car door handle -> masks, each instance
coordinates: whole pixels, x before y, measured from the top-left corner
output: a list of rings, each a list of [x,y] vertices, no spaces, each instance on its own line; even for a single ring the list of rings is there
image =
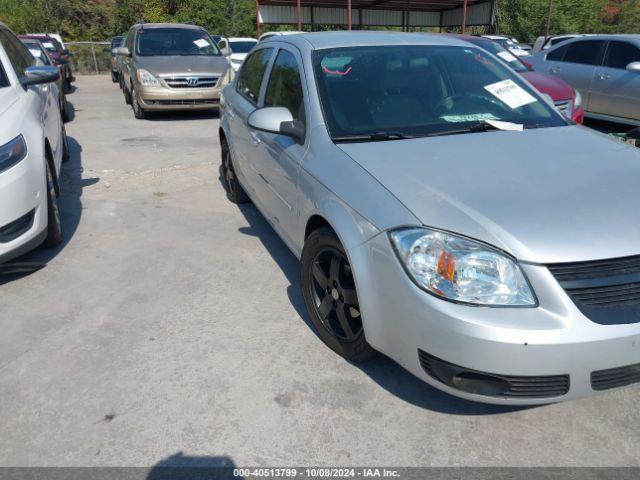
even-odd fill
[[[599,79],[602,80],[606,80],[610,79],[610,75],[606,73],[600,73],[598,76]]]
[[[251,131],[250,134],[252,141],[255,147],[261,143],[261,140],[256,132]]]
[[[550,73],[557,73],[561,71],[560,67],[558,67],[554,66],[549,69]]]

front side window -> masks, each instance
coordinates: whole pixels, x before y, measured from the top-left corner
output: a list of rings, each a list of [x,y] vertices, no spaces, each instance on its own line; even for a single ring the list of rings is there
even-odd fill
[[[629,64],[631,63],[640,61],[640,49],[630,43],[619,41],[610,42],[604,64],[606,67],[620,69],[626,69]]]
[[[206,31],[198,29],[176,28],[142,28],[137,31],[135,48],[137,56],[216,56],[220,55],[220,51]]]
[[[563,61],[566,53],[568,49],[568,46],[564,46],[556,49],[547,54],[546,59],[549,61]]]
[[[416,46],[380,46],[325,49],[314,52],[313,62],[323,113],[332,139],[388,134],[407,136],[425,136],[466,131],[484,121],[499,121],[515,123],[527,128],[564,126],[568,123],[516,74],[482,50],[470,47],[420,45]]]
[[[9,82],[5,72],[1,64],[0,65],[0,88],[4,88],[9,86]]]
[[[291,113],[294,119],[304,121],[304,109],[302,85],[300,74],[297,62],[293,54],[286,50],[280,50],[273,66],[266,93],[265,100],[265,106],[275,106],[287,108]]]
[[[26,68],[32,66],[35,60],[29,51],[19,40],[6,30],[0,28],[0,42],[2,45],[17,76],[21,78],[24,77]]]
[[[579,41],[572,43],[567,46],[567,51],[564,57],[563,61],[573,63],[589,65],[598,65],[600,61],[600,54],[605,42],[597,40],[587,40],[583,41]]]
[[[265,72],[272,53],[272,48],[259,50],[248,56],[241,69],[236,88],[239,93],[254,104],[257,104],[262,83]]]

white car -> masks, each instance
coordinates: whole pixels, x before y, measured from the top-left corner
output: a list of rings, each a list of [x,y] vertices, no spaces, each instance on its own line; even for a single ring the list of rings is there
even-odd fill
[[[55,246],[63,242],[57,198],[59,191],[59,174],[62,162],[68,157],[68,147],[64,126],[58,106],[56,81],[60,75],[56,67],[39,65],[29,51],[5,25],[0,22],[0,263],[6,262],[44,243],[49,246]]]
[[[256,39],[248,37],[238,37],[226,38],[222,37],[218,42],[218,46],[224,55],[228,56],[231,66],[237,72],[247,55],[258,42]]]
[[[295,30],[297,31],[276,31],[266,32],[261,35],[258,40],[258,42],[261,42],[271,37],[278,36],[282,36],[303,33],[300,31]]]
[[[515,42],[510,38],[505,36],[493,35],[483,35],[483,37],[491,39],[497,42],[517,57],[521,57],[528,56],[530,53],[522,48]]]
[[[48,36],[55,39],[56,40],[60,43],[63,49],[67,48],[60,34],[56,33],[33,33],[27,35],[44,36]]]

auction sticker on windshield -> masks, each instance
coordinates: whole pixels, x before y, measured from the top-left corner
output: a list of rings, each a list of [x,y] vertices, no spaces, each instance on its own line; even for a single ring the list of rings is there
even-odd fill
[[[209,46],[209,42],[206,41],[208,40],[202,39],[198,39],[193,42],[193,43],[200,48],[205,48]]]
[[[523,106],[536,102],[537,100],[531,95],[510,79],[485,86],[484,88],[493,95],[512,109],[516,109]]]

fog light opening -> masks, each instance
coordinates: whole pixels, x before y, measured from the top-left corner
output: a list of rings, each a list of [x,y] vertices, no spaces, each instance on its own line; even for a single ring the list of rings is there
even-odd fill
[[[452,382],[455,387],[463,391],[473,394],[495,396],[501,396],[510,391],[511,386],[510,382],[502,378],[473,372],[461,372],[453,377]]]

